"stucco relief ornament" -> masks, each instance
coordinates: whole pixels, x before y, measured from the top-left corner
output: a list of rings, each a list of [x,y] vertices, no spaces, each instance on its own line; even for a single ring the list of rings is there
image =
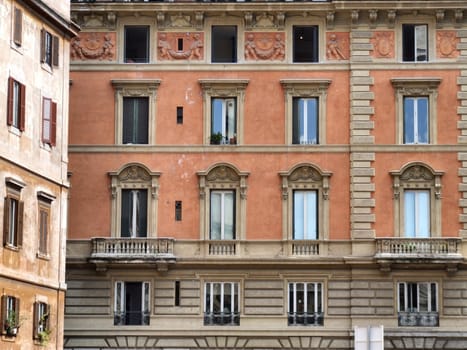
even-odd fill
[[[173,33],[170,37],[165,33],[161,33],[159,36],[158,46],[159,52],[159,58],[168,60],[175,59],[194,59],[198,60],[202,59],[202,51],[204,44],[201,36],[198,32],[193,34],[191,33],[187,34],[186,40],[190,41],[188,49],[184,50],[174,50],[170,42],[172,38],[172,42],[177,34],[178,33]]]
[[[275,33],[262,33],[261,35],[253,33],[246,33],[245,52],[245,58],[248,60],[283,60],[285,57],[285,49],[284,34]]]
[[[114,57],[114,42],[110,34],[98,33],[83,33],[81,37],[77,37],[72,40],[71,45],[71,58],[75,60],[94,59],[98,59],[100,60],[105,59],[112,60]]]
[[[333,33],[329,35],[327,46],[327,58],[331,60],[342,60],[347,59],[347,58],[344,53],[342,45],[344,45],[343,44],[342,40],[338,39],[337,34]]]
[[[230,168],[225,166],[221,166],[217,167],[208,173],[207,177],[207,181],[237,181],[239,180],[239,176]]]
[[[308,166],[302,166],[294,171],[289,177],[289,181],[304,181],[302,180],[320,181],[321,179],[321,175],[314,169]]]
[[[437,31],[437,45],[439,57],[448,58],[458,57],[457,45],[458,39],[457,41],[456,32],[452,31]]]
[[[374,48],[374,52],[373,56],[380,58],[394,58],[394,33],[390,31],[386,31],[384,32],[375,32],[371,40]]]
[[[405,171],[404,172],[401,177],[401,180],[412,180],[416,181],[423,180],[432,180],[433,176],[429,170],[424,167],[416,165],[411,167]]]
[[[118,179],[121,181],[149,181],[151,178],[149,174],[143,169],[135,165],[133,165],[125,169],[119,174]]]

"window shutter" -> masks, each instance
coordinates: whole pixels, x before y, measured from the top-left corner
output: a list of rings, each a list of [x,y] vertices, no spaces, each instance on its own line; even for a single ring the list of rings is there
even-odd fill
[[[8,79],[8,92],[7,111],[7,125],[12,125],[13,123],[13,106],[14,94],[13,92],[14,80],[11,76]]]
[[[51,146],[55,146],[56,144],[56,129],[57,109],[57,104],[56,102],[52,102],[51,107],[51,112],[50,131],[50,142]]]
[[[46,41],[45,35],[46,37],[46,31],[43,29],[41,29],[40,48],[40,62],[43,63],[46,61],[46,49],[45,45]]]
[[[16,322],[18,323],[20,319],[20,299],[15,297],[14,300],[14,310],[16,314]]]
[[[51,316],[50,313],[50,309],[51,309],[49,304],[46,304],[45,307],[45,322],[44,327],[46,330],[50,330],[50,320]]]
[[[24,207],[24,203],[23,201],[19,201],[18,204],[18,214],[17,233],[17,247],[21,247],[22,246],[23,236],[23,219]]]
[[[6,318],[7,314],[6,316],[7,297],[6,295],[2,295],[1,300],[1,310],[0,314],[1,318],[1,323],[2,327],[0,327],[0,334],[4,334],[5,332],[5,330],[3,326],[5,322]]]
[[[4,222],[3,229],[3,242],[4,246],[8,241],[9,223],[9,210],[10,210],[8,201],[8,197],[5,197],[4,200],[4,217],[3,224]]]
[[[26,90],[26,86],[22,84],[20,84],[20,119],[19,124],[20,122],[19,129],[22,131],[26,130],[25,129],[25,104]]]
[[[16,45],[21,46],[22,42],[22,12],[19,8],[15,8],[14,31],[13,36],[13,40]]]
[[[33,309],[33,339],[38,339],[39,318],[39,304],[38,302],[34,302]]]
[[[52,36],[52,65],[58,67],[59,65],[59,37],[57,36]]]

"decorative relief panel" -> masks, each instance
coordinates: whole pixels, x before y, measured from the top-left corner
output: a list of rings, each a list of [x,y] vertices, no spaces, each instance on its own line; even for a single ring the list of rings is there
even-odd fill
[[[327,32],[326,35],[326,55],[328,60],[348,60],[350,55],[349,42],[349,33],[345,32]]]
[[[203,28],[204,16],[203,12],[185,13],[181,13],[170,15],[160,11],[157,15],[157,24],[159,29],[172,28],[192,28],[201,29]]]
[[[371,38],[371,42],[373,46],[372,57],[377,58],[391,58],[391,59],[395,57],[394,42],[395,35],[393,31],[378,31],[373,33],[373,37]]]
[[[437,44],[436,49],[438,58],[457,58],[459,55],[459,51],[457,48],[458,42],[459,44],[459,39],[456,34],[456,31],[437,31],[436,36],[436,40]]]
[[[260,28],[267,29],[265,28],[278,29],[283,29],[285,22],[285,14],[282,12],[278,12],[273,14],[269,14],[265,12],[258,14],[254,14],[251,12],[246,12],[244,16],[245,22],[245,29]]]
[[[285,33],[257,32],[245,32],[245,60],[278,60],[283,61],[285,57]]]
[[[168,33],[162,32],[158,34],[158,60],[202,60],[204,57],[204,33],[200,32],[172,32]]]
[[[115,52],[116,32],[81,32],[79,36],[72,39],[70,52],[72,60],[84,60],[88,59],[109,60],[115,60]]]

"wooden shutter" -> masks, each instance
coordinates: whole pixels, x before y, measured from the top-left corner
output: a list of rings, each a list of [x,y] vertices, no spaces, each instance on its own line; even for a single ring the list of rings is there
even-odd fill
[[[33,309],[33,339],[38,339],[39,317],[39,302],[34,302]]]
[[[41,29],[40,46],[40,62],[43,63],[46,61],[46,31],[43,29]]]
[[[16,245],[17,247],[21,247],[22,246],[23,236],[23,222],[24,206],[24,202],[22,201],[18,201],[18,208],[17,236]]]
[[[46,304],[45,307],[45,319],[44,317],[45,322],[44,327],[46,330],[50,330],[50,317],[51,319],[50,310],[51,309],[49,304]]]
[[[43,97],[42,102],[42,129],[41,138],[43,143],[47,143],[50,144],[51,140],[51,123],[52,107],[52,103],[51,99]]]
[[[26,86],[22,84],[20,84],[20,112],[19,129],[22,131],[26,130],[25,129],[25,108],[26,100],[25,102],[26,92]]]
[[[7,125],[12,125],[13,123],[13,108],[14,92],[13,90],[14,86],[14,80],[11,76],[8,79],[8,92],[7,111]]]
[[[17,326],[19,324],[20,316],[20,299],[15,297],[14,300],[14,309],[16,316],[16,322]]]
[[[9,224],[9,219],[10,215],[9,214],[10,210],[9,203],[9,199],[10,198],[6,197],[4,199],[4,217],[3,224],[4,222],[3,229],[3,245],[6,245],[7,241],[8,243]]]
[[[5,329],[4,325],[6,320],[7,314],[6,315],[7,303],[7,297],[6,295],[2,295],[1,300],[1,306],[0,319],[1,321],[0,334],[5,334]]]
[[[57,113],[57,104],[56,102],[52,102],[51,105],[51,111],[50,130],[50,144],[51,146],[55,146],[56,144],[56,131],[57,125],[56,127]]]
[[[16,8],[15,9],[14,13],[15,13],[14,23],[14,27],[13,40],[16,45],[21,46],[22,44],[22,24],[23,20],[22,17],[22,12],[20,9]]]
[[[58,67],[59,65],[59,37],[54,35],[53,37],[52,35],[52,65]]]

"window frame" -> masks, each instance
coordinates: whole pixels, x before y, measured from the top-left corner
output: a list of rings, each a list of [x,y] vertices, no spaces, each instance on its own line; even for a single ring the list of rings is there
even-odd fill
[[[319,24],[308,23],[310,24],[292,24],[291,31],[292,54],[291,57],[293,63],[300,64],[316,63],[320,62],[320,40],[321,32]],[[296,36],[300,34],[295,32],[301,28],[313,28],[313,31],[311,40],[315,40],[316,40],[316,44],[312,41],[311,54],[311,58],[307,59],[299,59],[297,51],[298,49],[298,42]],[[299,38],[302,39],[303,35]]]
[[[40,62],[50,68],[57,67],[59,66],[59,44],[60,40],[59,37],[53,34],[44,28],[42,28],[40,34]]]
[[[280,82],[284,90],[285,108],[285,142],[287,145],[300,146],[312,146],[326,144],[326,111],[328,90],[332,80],[328,79],[281,79]],[[293,144],[293,137],[294,111],[294,98],[318,98],[318,117],[317,121],[318,125],[317,131],[318,135],[318,139],[316,144]]]
[[[440,293],[441,290],[439,281],[399,281],[396,285],[397,303],[396,307],[399,327],[439,327],[440,302],[441,298]],[[426,289],[426,310],[422,310],[420,304],[421,294],[420,290],[422,285],[424,285]],[[416,301],[416,307],[410,308],[409,305]],[[416,286],[416,293],[410,293]],[[401,292],[403,292],[403,300],[401,300]]]
[[[47,144],[52,147],[56,145],[57,111],[57,103],[50,98],[44,97],[42,99],[42,112],[41,135],[41,139],[42,143]],[[47,128],[49,131],[48,133],[46,132]]]
[[[120,194],[121,192],[121,207],[122,209],[120,213],[121,217],[120,224],[120,237],[125,238],[144,238],[148,237],[148,190],[143,188],[122,188]],[[144,207],[146,207],[146,212],[139,215],[144,217],[143,219],[145,228],[145,232],[136,231],[136,227],[140,221],[137,216],[137,204],[135,204],[140,202],[135,200],[135,193],[145,193],[145,200]],[[130,228],[129,232],[124,235],[123,220],[124,214],[124,210],[126,197],[125,193],[129,193],[132,198],[128,204],[130,207],[132,214],[128,221]]]
[[[16,327],[12,328],[18,328],[20,324],[21,319],[20,312],[20,300],[19,298],[9,294],[3,294],[1,297],[1,327],[0,334],[8,336],[16,336],[16,334],[9,334],[7,330],[6,324],[9,316],[9,313],[13,311],[15,314]]]
[[[243,129],[244,121],[244,105],[245,93],[249,80],[247,79],[199,79],[198,81],[201,87],[203,95],[203,122],[204,126],[203,141],[204,145],[211,145],[212,125],[212,102],[213,98],[236,98],[236,143],[234,144],[240,145],[244,143]]]
[[[402,54],[401,58],[404,63],[414,63],[429,62],[431,57],[430,52],[430,34],[429,27],[428,23],[401,23],[401,35],[402,39],[401,42],[402,46],[401,48]],[[426,28],[425,33],[426,57],[426,59],[422,60],[418,60],[418,56],[416,52],[417,48],[418,48],[417,43],[417,27],[421,27],[423,26]],[[413,38],[411,38],[413,41],[411,48],[415,52],[412,52],[413,56],[413,60],[407,60],[406,58],[409,53],[406,53],[406,45],[409,46],[405,43],[410,39],[406,37],[406,32],[405,27],[409,26],[413,27]]]
[[[146,64],[151,62],[151,26],[148,24],[141,23],[139,24],[123,24],[123,52],[122,59],[123,63],[138,64]],[[146,33],[147,36],[146,41],[146,56],[145,60],[141,62],[137,62],[133,61],[129,62],[127,56],[127,49],[126,45],[127,37],[127,28],[129,27],[142,28],[147,28],[147,32]]]
[[[152,172],[145,166],[139,163],[128,163],[117,171],[108,172],[111,182],[111,237],[121,237],[122,189],[147,189],[147,232],[145,238],[157,237],[157,222],[158,218],[157,213],[158,202],[159,182],[160,172]]]
[[[37,222],[38,226],[38,242],[37,257],[49,259],[49,245],[52,232],[51,231],[51,217],[52,203],[56,198],[56,197],[40,190],[37,194],[38,212],[38,218]]]
[[[211,190],[234,191],[235,215],[234,221],[235,231],[235,236],[234,240],[243,240],[246,236],[246,210],[247,188],[247,182],[248,172],[240,171],[233,165],[226,163],[218,163],[205,170],[197,173],[199,179],[200,217],[200,240],[211,240],[210,230],[211,210]]]
[[[212,24],[210,27],[211,46],[210,47],[211,53],[210,58],[211,56],[211,63],[227,64],[232,63],[237,63],[239,59],[239,29],[238,25],[234,24]],[[231,48],[230,48],[232,52],[232,56],[231,60],[224,60],[214,57],[215,53],[217,52],[214,47],[216,45],[216,41],[214,29],[219,27],[234,27],[235,31],[235,42]]]
[[[23,33],[23,11],[20,7],[14,6],[13,15],[12,37],[12,41],[13,47],[18,48],[22,47]]]
[[[127,280],[119,279],[114,281],[113,296],[114,300],[113,301],[114,309],[113,307],[114,326],[150,326],[151,310],[151,285],[152,285],[150,280]],[[135,324],[121,323],[121,319],[126,319],[126,317],[122,317],[121,314],[126,314],[125,293],[127,283],[141,283],[141,307],[139,312],[141,313],[142,320],[141,324]],[[118,312],[121,316],[116,316]]]
[[[24,203],[21,199],[21,191],[26,185],[22,182],[12,178],[5,178],[6,188],[6,195],[4,199],[3,237],[3,246],[10,249],[15,250],[21,249],[23,240],[23,235],[24,207]],[[12,214],[11,210],[11,203],[16,203],[16,209]],[[12,228],[11,223],[12,215],[14,219],[13,233],[11,233]]]
[[[34,312],[33,319],[33,339],[40,342],[40,334],[43,332],[51,332],[50,325],[50,317],[51,319],[50,313],[51,308],[49,304],[45,302],[41,301],[35,301],[33,307],[33,314]]]
[[[123,142],[123,106],[124,97],[148,97],[148,144],[126,144],[130,146],[151,145],[156,143],[156,119],[157,115],[156,104],[157,91],[161,82],[159,79],[112,79],[111,83],[115,91],[115,144],[121,145],[125,145]]]
[[[26,89],[26,86],[21,83],[12,77],[8,77],[8,89],[7,112],[7,125],[18,130],[22,132],[25,130]],[[15,86],[17,86],[18,95],[15,94]]]
[[[303,191],[314,190],[317,194],[317,220],[318,224],[317,231],[317,239],[302,239],[306,241],[325,240],[329,239],[329,196],[331,172],[322,170],[317,166],[311,163],[299,163],[291,168],[289,171],[282,171],[278,173],[281,178],[282,188],[282,225],[283,239],[290,241],[299,241],[294,236],[293,228],[294,222],[294,191],[299,190]]]
[[[240,326],[241,308],[241,283],[238,281],[205,281],[203,287],[204,291],[203,296],[203,325],[208,326]],[[225,311],[225,285],[230,285],[230,308],[234,310],[227,315],[227,322],[224,323],[224,311],[217,315],[216,314],[214,308],[214,303],[213,292],[215,285],[220,285],[220,296],[221,298],[220,305]],[[209,301],[209,310],[208,307],[208,299]],[[236,302],[232,302],[236,298]]]
[[[427,144],[437,144],[437,106],[438,88],[441,82],[441,78],[426,77],[417,77],[415,78],[392,78],[391,82],[395,91],[396,127],[396,144],[407,145],[424,145],[419,143],[415,144],[408,144],[404,143],[404,122],[405,118],[404,109],[404,102],[406,97],[428,97],[428,133],[429,139]]]
[[[236,195],[235,190],[211,189],[210,192],[210,214],[209,237],[210,240],[236,240],[236,227],[235,223],[236,213]],[[220,227],[219,238],[213,238],[214,233],[213,232],[213,194],[221,194],[220,205],[220,223]],[[226,216],[230,213],[226,213],[226,194],[230,194],[232,197],[232,209],[231,213],[232,219],[232,238],[226,238],[225,225],[226,227]]]
[[[287,281],[287,318],[288,326],[324,326],[324,314],[325,310],[324,299],[324,282],[308,281]],[[308,310],[303,312],[303,322],[296,322],[299,316],[297,310],[296,303],[297,295],[297,284],[303,284],[304,304],[303,302],[304,308],[307,308],[307,286],[312,284],[315,294],[314,298],[315,302],[313,305],[314,310],[311,314],[314,319],[314,323],[307,323],[307,314],[310,314]],[[291,292],[290,288],[293,284],[293,300],[291,304]],[[292,303],[294,311],[289,310]]]
[[[394,227],[394,237],[412,238],[406,236],[405,229],[405,191],[410,190],[424,190],[429,191],[430,211],[430,234],[429,238],[441,237],[441,207],[442,189],[441,178],[444,172],[435,170],[426,164],[419,162],[412,162],[405,165],[399,170],[389,172],[393,179]]]

